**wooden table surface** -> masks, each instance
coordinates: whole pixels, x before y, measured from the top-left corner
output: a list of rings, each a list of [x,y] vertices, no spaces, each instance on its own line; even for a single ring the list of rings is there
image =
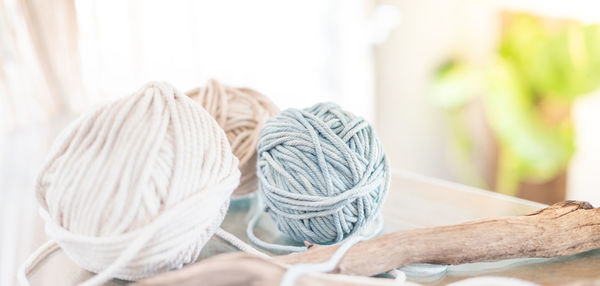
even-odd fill
[[[546,206],[540,204],[456,184],[402,172],[394,172],[390,194],[384,206],[385,232],[401,229],[452,224],[476,219],[527,214]],[[475,276],[488,275],[515,277],[546,285],[560,285],[584,279],[600,278],[600,249],[573,256],[548,259],[514,259],[505,261],[452,266],[443,274],[425,277],[409,276],[409,280],[426,285],[442,285],[455,281]],[[32,285],[45,285],[51,281],[53,285],[68,285],[89,278],[92,274],[76,266],[61,250],[50,257],[31,274],[30,278]],[[245,228],[253,203],[253,199],[234,201],[222,227],[245,240]],[[268,215],[264,215],[258,225],[257,234],[265,240],[284,243],[292,243],[279,234]],[[235,249],[217,238],[213,238],[202,252],[202,258],[225,252],[235,251]],[[120,285],[128,282],[115,280],[106,285]]]

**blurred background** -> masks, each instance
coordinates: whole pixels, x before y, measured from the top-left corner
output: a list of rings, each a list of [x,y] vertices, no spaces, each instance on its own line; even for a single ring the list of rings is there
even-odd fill
[[[132,93],[149,80],[167,80],[183,91],[205,84],[210,77],[231,85],[251,87],[272,98],[281,108],[306,107],[318,101],[334,101],[374,123],[394,168],[546,203],[575,198],[600,204],[600,176],[596,174],[600,157],[600,134],[597,130],[600,117],[600,5],[598,1],[488,0],[411,1],[343,0],[277,1],[272,0],[170,1],[0,0],[0,216],[0,256],[20,257],[41,243],[27,238],[43,236],[43,227],[30,227],[39,222],[36,213],[33,184],[37,172],[57,132],[79,114],[106,101]],[[10,285],[19,260],[4,259],[0,272],[0,285]]]

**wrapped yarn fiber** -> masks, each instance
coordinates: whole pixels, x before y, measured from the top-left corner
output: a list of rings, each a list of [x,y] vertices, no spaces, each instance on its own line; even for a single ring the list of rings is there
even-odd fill
[[[97,285],[113,277],[129,280],[136,280],[181,267],[196,260],[205,244],[217,230],[227,211],[231,194],[239,183],[238,159],[232,153],[225,134],[212,117],[198,104],[166,83],[150,83],[132,95],[113,102],[81,117],[58,138],[40,175],[37,184],[37,195],[46,224],[46,232],[66,253],[79,266],[98,274],[84,284]],[[37,254],[52,248],[48,247]]]
[[[331,244],[340,242],[351,236],[358,235],[362,237],[376,234],[367,233],[379,218],[381,208],[389,189],[390,175],[388,163],[381,143],[371,126],[363,119],[341,109],[338,105],[331,103],[320,103],[305,109],[287,109],[277,116],[267,121],[261,133],[258,145],[257,173],[259,180],[259,191],[269,213],[280,231],[297,242],[306,241],[319,244]],[[271,250],[301,251],[303,249],[266,243],[256,238],[253,233],[254,221],[249,225],[248,234],[255,244]]]
[[[224,85],[215,80],[209,80],[205,86],[188,91],[186,94],[202,105],[215,119],[227,136],[234,154],[240,161],[239,165],[242,175],[240,184],[233,194],[233,198],[241,198],[255,192],[257,188],[256,165],[256,146],[261,129],[266,120],[279,113],[278,107],[265,96],[251,89],[245,88],[236,88]]]

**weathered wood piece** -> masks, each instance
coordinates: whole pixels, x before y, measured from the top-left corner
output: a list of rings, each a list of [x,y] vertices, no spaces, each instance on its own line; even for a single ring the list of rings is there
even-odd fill
[[[525,257],[548,257],[572,255],[600,247],[600,208],[595,209],[587,202],[565,201],[546,208],[529,215],[486,219],[454,225],[397,231],[358,243],[350,249],[333,272],[350,275],[372,276],[409,264],[418,263],[457,264]],[[192,285],[202,282],[218,285],[239,285],[244,284],[277,285],[288,265],[300,263],[315,263],[328,260],[339,246],[324,246],[314,245],[305,252],[264,259],[241,253],[225,254],[187,267],[181,270],[164,274],[138,282],[142,285],[169,285],[173,284]],[[335,285],[337,277],[330,275],[309,274],[300,278],[297,285],[315,285],[324,284]],[[377,285],[367,283],[388,283],[384,281],[368,279],[363,281],[353,280],[362,285]],[[338,283],[350,283],[346,281]]]

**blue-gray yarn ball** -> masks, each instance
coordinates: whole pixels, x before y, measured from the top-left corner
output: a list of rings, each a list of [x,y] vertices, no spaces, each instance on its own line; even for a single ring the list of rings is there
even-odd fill
[[[259,180],[259,190],[265,201],[268,211],[281,232],[295,240],[321,244],[330,244],[339,242],[352,235],[374,221],[379,214],[389,187],[390,177],[389,166],[383,148],[372,127],[362,118],[343,110],[335,103],[320,103],[305,109],[287,109],[277,116],[267,121],[261,133],[258,143],[257,173]]]

